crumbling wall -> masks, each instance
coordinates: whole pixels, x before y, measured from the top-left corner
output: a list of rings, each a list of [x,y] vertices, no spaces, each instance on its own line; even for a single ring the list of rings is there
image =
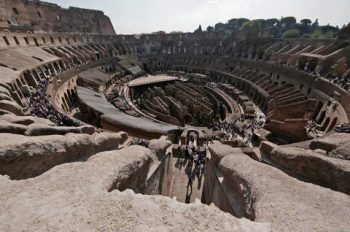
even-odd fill
[[[1,21],[0,26],[17,31],[29,31],[38,32],[42,31],[49,32],[68,32],[85,33],[107,35],[116,35],[112,24],[109,18],[102,11],[83,9],[72,7],[65,9],[55,4],[38,1],[18,0],[4,0],[0,2],[0,17]]]

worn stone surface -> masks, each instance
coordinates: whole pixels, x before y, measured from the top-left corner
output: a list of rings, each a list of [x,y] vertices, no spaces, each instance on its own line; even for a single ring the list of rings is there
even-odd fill
[[[243,148],[242,150],[244,154],[248,155],[248,156],[257,161],[262,162],[263,159],[262,158],[261,153],[259,149],[260,148]]]
[[[56,135],[64,135],[70,133],[74,133],[81,134],[79,133],[88,134],[92,134],[96,131],[92,126],[70,127],[57,126],[49,120],[41,118],[30,116],[20,116],[13,114],[7,114],[0,116],[0,133],[9,133],[20,134],[30,136]]]
[[[328,156],[341,159],[348,160],[349,160],[350,163],[350,141],[345,143],[333,150],[329,153],[328,152]]]
[[[108,192],[115,183],[126,178],[131,173],[139,171],[141,166],[146,164],[150,158],[148,149],[138,146],[133,146],[120,150],[100,153],[90,157],[84,162],[68,163],[57,166],[42,175],[32,179],[17,181],[10,181],[4,177],[0,177],[0,231],[137,231],[261,231],[270,231],[268,223],[260,223],[252,222],[246,219],[238,219],[229,214],[223,212],[213,206],[209,206],[198,203],[189,205],[180,203],[172,199],[160,196],[147,196],[133,193],[130,189],[121,193],[117,190]],[[131,186],[138,179],[134,179],[130,182]],[[139,173],[139,178],[145,174]]]
[[[93,133],[97,132],[95,128],[93,126],[85,125],[81,127],[81,133],[86,134],[95,134]],[[125,138],[125,141],[128,137],[127,133],[123,133],[127,136],[125,137],[124,135],[122,136],[124,140]]]
[[[309,183],[300,181],[286,174],[278,169],[262,163],[257,162],[246,156],[228,155],[221,160],[219,168],[224,178],[223,184],[225,185],[227,190],[231,191],[231,196],[232,200],[244,213],[246,217],[253,219],[258,222],[271,222],[273,231],[347,231],[350,227],[350,196],[343,193],[338,192]]]
[[[16,103],[12,101],[4,100],[0,100],[0,109],[2,109],[13,113],[17,115],[24,115],[22,111],[21,105],[20,107],[17,103]]]
[[[9,122],[4,120],[0,120],[0,133],[6,133],[17,134],[21,134],[23,135],[27,131],[27,127],[25,125],[9,123]]]
[[[0,110],[0,115],[3,116],[1,115],[13,114],[11,112],[1,109]]]
[[[13,99],[11,97],[4,93],[1,93],[0,91],[0,100],[5,100],[10,101]]]
[[[95,134],[94,141],[94,147],[96,147],[97,151],[102,151],[98,149],[111,150],[117,148],[119,144],[120,144],[124,143],[127,139],[128,137],[126,133],[125,132],[113,133],[109,133],[105,132],[103,133],[99,133]]]
[[[116,149],[123,140],[119,134],[103,133],[92,136],[81,134],[68,134],[64,136],[59,135],[41,136],[26,136],[2,133],[4,134],[0,134],[0,173],[8,175],[14,179],[20,179],[33,177],[39,175],[58,164],[74,161],[101,151]]]
[[[350,194],[350,161],[343,160],[326,156],[313,151],[300,148],[286,147],[277,147],[270,153],[265,155],[268,159],[279,167],[284,168],[293,173],[304,177],[316,183],[318,183],[333,189],[344,192]]]
[[[260,145],[259,149],[263,157],[266,153],[267,154],[271,153],[272,150],[277,147],[277,145],[273,143],[267,141],[263,141]]]
[[[31,124],[27,129],[25,135],[31,136],[35,136],[54,135],[64,135],[70,133],[76,133],[78,134],[82,132],[80,127],[55,127],[47,126],[39,124]]]
[[[326,151],[329,152],[340,146],[349,141],[350,141],[350,134],[344,133],[337,133],[333,134],[323,138],[313,140],[310,145],[310,148],[314,150],[317,149],[321,149]]]
[[[11,95],[8,89],[3,86],[0,86],[0,93],[9,96],[7,97],[11,97]]]
[[[157,156],[160,160],[161,160],[163,156],[164,156],[167,149],[167,148],[171,146],[171,141],[167,140],[166,136],[163,136],[159,139],[155,139],[150,141],[148,146]]]
[[[55,124],[49,120],[47,119],[31,116],[18,116],[14,114],[8,114],[0,117],[0,119],[5,120],[11,123],[18,124],[26,125],[27,126],[35,123],[38,124],[49,126],[55,126]]]
[[[242,154],[242,149],[240,148],[234,148],[228,145],[218,144],[212,144],[211,146],[210,144],[209,150],[211,154],[212,163],[217,164],[221,161],[221,159],[227,155],[232,154]]]

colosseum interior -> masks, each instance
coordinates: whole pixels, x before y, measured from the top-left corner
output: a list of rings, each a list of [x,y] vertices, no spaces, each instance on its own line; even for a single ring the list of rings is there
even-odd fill
[[[258,33],[233,33],[207,32],[129,35],[117,35],[110,20],[102,11],[71,7],[66,9],[55,4],[30,0],[1,0],[0,6],[0,231],[288,231],[350,231],[350,26],[343,28],[334,39],[274,38]]]

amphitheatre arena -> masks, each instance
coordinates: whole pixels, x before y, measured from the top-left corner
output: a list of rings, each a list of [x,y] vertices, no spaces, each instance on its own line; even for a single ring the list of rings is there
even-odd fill
[[[158,33],[134,35],[122,35],[115,30],[109,17],[99,10],[91,10],[74,7],[64,8],[52,3],[30,0],[1,0],[0,6],[0,231],[332,231],[343,232],[350,230],[350,25],[339,29],[332,38],[290,37],[288,33],[275,38],[267,28],[256,28],[245,21],[243,29],[232,29],[230,33],[216,26],[203,31],[201,27],[190,33]],[[238,19],[229,25],[242,25]],[[310,28],[318,25],[305,22]]]

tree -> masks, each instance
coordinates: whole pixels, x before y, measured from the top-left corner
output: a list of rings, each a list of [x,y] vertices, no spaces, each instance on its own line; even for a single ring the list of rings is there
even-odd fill
[[[300,34],[307,34],[311,32],[311,25],[312,21],[309,19],[302,19],[301,21],[300,19],[300,24],[296,24],[295,27],[297,29],[300,31]]]
[[[255,19],[257,20],[247,21],[243,24],[241,29],[243,30],[252,29],[260,29],[262,27],[263,21],[264,20],[259,19]]]
[[[317,18],[313,24],[312,23],[312,28],[315,29],[319,27],[318,19]]]
[[[299,30],[298,30],[292,29],[294,30],[289,30],[282,34],[284,35],[281,37],[286,38],[296,38],[300,37],[300,33]]]
[[[265,20],[265,23],[267,27],[272,27],[277,25],[279,21],[279,20],[275,18],[273,18]]]
[[[229,25],[227,26],[231,29],[236,30],[240,29],[245,22],[250,21],[249,19],[243,18],[232,18],[234,19],[230,19],[227,24]]]
[[[207,32],[214,32],[215,28],[211,26],[208,26],[207,28]]]
[[[321,30],[317,29],[314,31],[312,31],[314,32],[310,34],[310,37],[314,39],[323,38],[323,34]]]
[[[270,31],[273,37],[276,38],[281,38],[282,34],[280,27],[275,26],[273,27],[272,27]]]
[[[202,28],[200,24],[198,28],[198,29],[195,30],[194,33],[201,33],[202,32]]]
[[[215,31],[225,30],[226,27],[224,23],[217,23],[215,26]]]
[[[305,26],[307,26],[307,27],[311,25],[312,21],[309,19],[303,19],[299,21],[301,22],[300,23]]]
[[[339,28],[331,26],[329,24],[325,26],[320,26],[319,29],[324,33],[330,32],[337,33],[339,32]]]
[[[302,38],[311,38],[310,34],[308,33],[304,33],[306,34],[302,34],[301,37]]]
[[[296,23],[297,22],[295,17],[290,16],[288,17],[283,18],[280,20],[282,27],[283,27],[287,29],[289,29],[293,27]]]

